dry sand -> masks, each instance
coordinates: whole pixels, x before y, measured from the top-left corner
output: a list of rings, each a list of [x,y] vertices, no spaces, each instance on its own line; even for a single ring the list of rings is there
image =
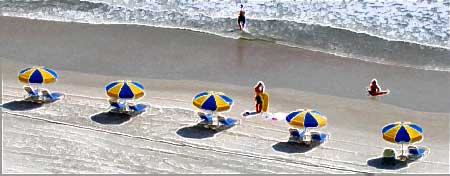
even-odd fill
[[[0,52],[3,81],[2,109],[3,123],[3,173],[250,173],[300,173],[387,172],[416,173],[428,172],[449,173],[449,132],[448,93],[448,73],[418,70],[361,62],[321,53],[313,52],[266,43],[226,39],[187,31],[162,29],[140,26],[112,25],[95,25],[36,21],[1,17],[0,22]],[[253,107],[251,87],[257,80],[264,80],[271,96],[270,112],[291,112],[299,108],[316,108],[328,117],[329,125],[322,130],[331,134],[330,140],[313,150],[292,147],[284,143],[288,139],[287,126],[284,121],[276,122],[259,118],[241,119],[238,114]],[[431,150],[430,154],[410,167],[396,170],[379,169],[367,165],[367,159],[379,157],[384,147],[400,147],[381,140],[380,130],[385,124],[401,120],[411,121],[421,125],[426,133],[422,144]],[[57,83],[46,87],[68,94],[64,100],[33,109],[19,110],[12,101],[22,99],[21,85],[16,78],[19,69],[30,65],[45,65],[55,69],[60,77]],[[223,91],[235,100],[232,110],[224,115],[242,120],[241,124],[225,131],[215,134],[204,131],[199,133],[189,128],[196,121],[191,100],[194,95],[203,90]],[[131,79],[141,82],[146,88],[146,96],[139,101],[153,105],[151,110],[120,124],[101,124],[106,123],[119,123],[99,114],[108,109],[103,86],[116,79]],[[395,91],[390,95],[377,100],[369,99],[362,91],[371,77],[383,77],[383,85]],[[417,93],[422,93],[414,99],[408,98]],[[333,87],[348,85],[336,91]],[[429,96],[423,96],[423,92],[429,92]],[[409,87],[413,82],[418,87]]]

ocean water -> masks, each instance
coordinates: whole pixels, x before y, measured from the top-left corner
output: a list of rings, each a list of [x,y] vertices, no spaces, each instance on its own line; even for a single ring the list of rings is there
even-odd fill
[[[390,1],[374,0],[342,1],[320,0],[260,0],[228,1],[210,0],[206,1],[180,0],[95,0],[84,1],[63,0],[0,0],[0,15],[5,16],[11,16],[69,22],[77,22],[99,24],[132,24],[193,30],[236,39],[244,38],[254,40],[260,40],[334,54],[350,58],[379,63],[421,69],[450,72],[450,29],[448,25],[450,16],[450,0],[402,0]],[[236,18],[241,3],[246,11],[248,35],[238,32]]]

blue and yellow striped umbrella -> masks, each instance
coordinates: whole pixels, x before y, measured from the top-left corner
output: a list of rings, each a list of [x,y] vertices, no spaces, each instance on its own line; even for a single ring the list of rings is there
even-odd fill
[[[144,96],[144,86],[139,83],[134,81],[126,80],[119,80],[109,83],[106,87],[106,92],[108,96],[116,98],[127,99],[136,99],[141,97]]]
[[[209,92],[202,92],[196,95],[193,99],[193,105],[200,109],[213,111],[222,112],[220,111],[225,111],[231,108],[232,103],[233,105],[233,100],[221,92],[207,91]]]
[[[421,127],[413,123],[409,122],[397,122],[389,124],[382,128],[383,139],[384,139],[389,142],[402,144],[407,143],[413,143],[419,141],[423,138],[423,131]]]
[[[31,84],[37,84],[50,83],[55,82],[58,77],[55,71],[52,70],[48,68],[40,66],[32,66],[34,67],[29,67],[24,69],[20,71],[18,77],[21,82]]]
[[[295,127],[302,128],[308,128],[321,127],[326,125],[327,123],[327,118],[324,116],[319,112],[315,110],[309,109],[299,109],[299,110],[292,112],[286,116],[286,121],[291,125]]]

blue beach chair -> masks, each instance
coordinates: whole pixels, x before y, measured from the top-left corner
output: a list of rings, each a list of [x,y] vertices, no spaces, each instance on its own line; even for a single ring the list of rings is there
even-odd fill
[[[141,104],[138,104],[134,105],[130,105],[128,106],[130,110],[131,110],[136,113],[140,113],[145,112],[145,111],[147,107],[147,105]]]
[[[51,101],[49,102],[55,101],[60,99],[63,95],[62,93],[56,93],[58,92],[50,93],[47,89],[43,89],[42,92],[43,97],[45,102]]]
[[[111,107],[118,109],[124,109],[125,107],[125,103],[117,102],[110,102]]]
[[[212,122],[213,120],[213,116],[211,114],[207,114],[200,112],[198,112],[198,115],[203,122]]]
[[[39,96],[39,94],[38,90],[34,90],[29,86],[24,86],[24,90],[28,93],[28,96]]]
[[[303,139],[305,135],[305,131],[304,130],[300,130],[292,128],[289,129],[290,136],[288,142],[303,143]]]
[[[112,109],[111,108],[110,112],[120,113],[123,113],[125,110],[125,103],[120,102],[115,99],[110,99],[108,100],[110,105]]]
[[[33,102],[42,103],[42,101],[40,99],[39,92],[38,90],[34,90],[29,86],[24,86],[23,88],[27,93],[28,94],[24,96],[25,101],[29,101]]]
[[[196,125],[198,125],[202,126],[206,128],[208,128],[214,126],[213,123],[213,115],[209,114],[206,114],[202,112],[199,112],[197,113],[198,115],[201,120],[201,122]]]
[[[408,157],[409,160],[413,160],[413,161],[418,159],[424,156],[426,151],[425,148],[418,147],[414,146],[409,146],[408,149],[409,154]]]
[[[296,129],[290,129],[289,132],[290,132],[290,136],[293,137],[301,138],[303,137],[305,133],[304,130],[300,130],[300,131]]]
[[[220,123],[226,126],[231,126],[236,124],[237,120],[230,118],[226,118],[222,116],[218,116],[218,119],[219,123]]]
[[[29,86],[25,86],[23,87],[24,89],[27,93],[28,94],[24,97],[26,101],[39,102],[39,98],[40,98],[38,90],[34,90]]]
[[[315,132],[317,133],[311,133],[311,137],[313,141],[321,143],[324,142],[327,136],[326,134]]]

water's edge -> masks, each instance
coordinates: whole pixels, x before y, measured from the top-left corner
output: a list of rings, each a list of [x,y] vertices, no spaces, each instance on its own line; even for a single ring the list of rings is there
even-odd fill
[[[170,11],[166,9],[154,9],[163,7],[159,4],[147,7],[136,6],[128,7],[110,3],[81,1],[75,2],[65,0],[59,1],[49,0],[47,1],[19,2],[5,1],[0,3],[0,14],[5,16],[54,21],[87,23],[92,24],[128,24],[189,30],[207,33],[229,38],[258,40],[307,49],[370,62],[427,70],[450,72],[450,47],[407,41],[397,40],[362,32],[331,26],[299,22],[286,19],[268,19],[248,18],[247,27],[249,33],[243,34],[236,29],[236,21],[235,17],[213,16],[202,13],[189,12],[191,7],[184,9],[178,9]],[[179,8],[180,4],[173,8]]]

